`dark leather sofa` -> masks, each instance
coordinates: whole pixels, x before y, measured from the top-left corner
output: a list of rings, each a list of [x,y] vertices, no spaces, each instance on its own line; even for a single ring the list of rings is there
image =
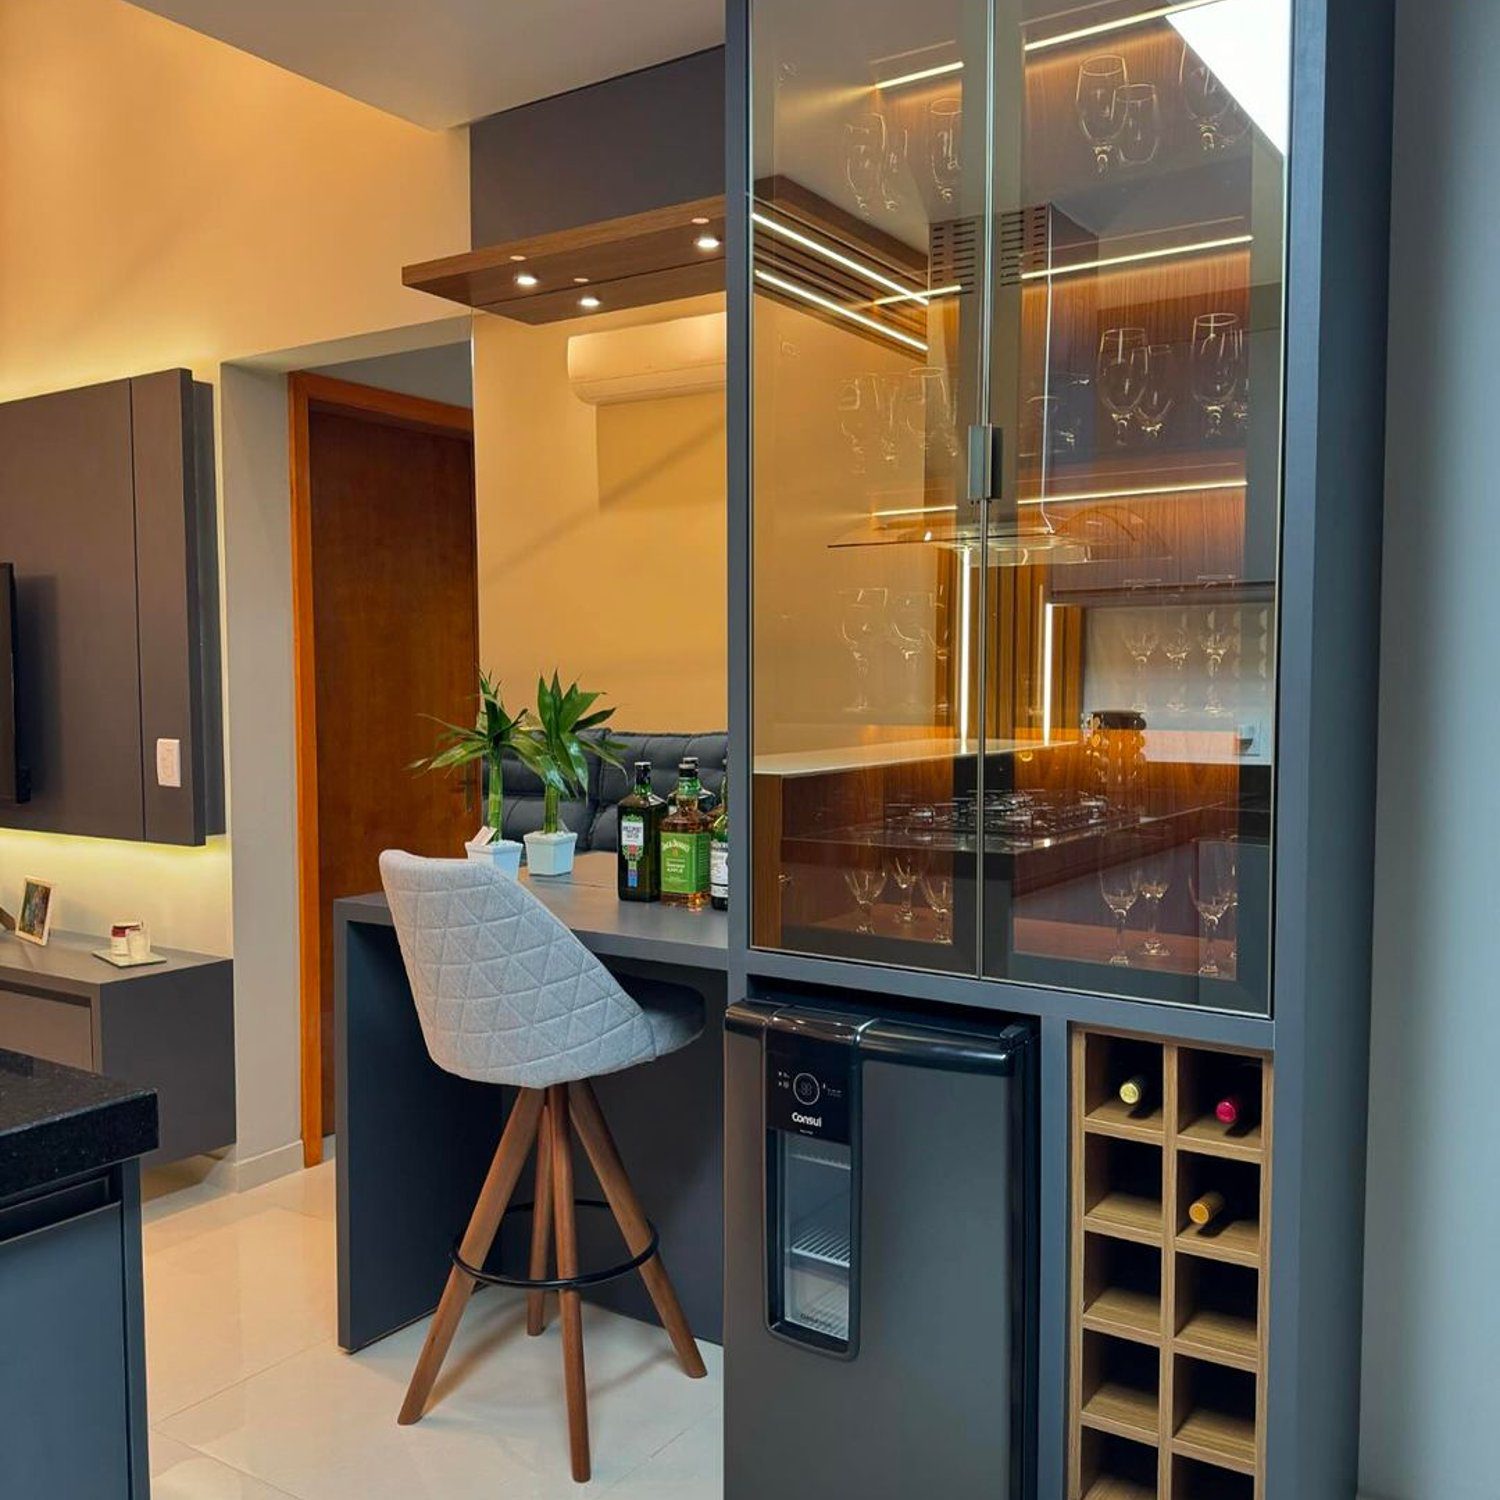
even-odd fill
[[[692,734],[664,734],[615,731],[611,737],[627,746],[620,754],[627,768],[624,772],[590,757],[587,797],[563,800],[560,809],[565,826],[578,834],[577,850],[615,852],[618,846],[618,802],[630,792],[633,763],[642,759],[652,763],[652,785],[657,794],[669,798],[676,785],[678,762],[685,756],[698,756],[702,785],[716,800],[721,793],[727,754],[727,733],[719,732]],[[503,771],[504,807],[502,832],[505,837],[519,841],[525,833],[540,830],[543,819],[543,788],[540,778],[517,760],[507,759]]]

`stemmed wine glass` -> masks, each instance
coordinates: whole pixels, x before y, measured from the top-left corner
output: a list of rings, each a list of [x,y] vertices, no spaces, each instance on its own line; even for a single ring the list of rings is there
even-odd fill
[[[892,856],[889,872],[901,894],[901,904],[897,919],[903,924],[914,923],[913,897],[919,871],[916,858],[910,854]]]
[[[1152,443],[1159,442],[1168,417],[1175,406],[1178,384],[1176,352],[1172,344],[1154,344],[1149,346],[1147,378],[1134,417],[1145,439]]]
[[[924,872],[918,878],[924,899],[936,918],[936,941],[944,944],[952,941],[951,919],[953,907],[954,885],[951,877]]]
[[[872,409],[873,389],[867,377],[851,377],[840,382],[837,400],[838,425],[841,433],[849,444],[856,473],[864,473],[870,448],[876,439],[875,427],[876,417]]]
[[[1226,312],[1211,312],[1198,315],[1194,322],[1191,359],[1193,396],[1205,413],[1207,437],[1214,438],[1223,434],[1225,413],[1230,406],[1242,379],[1244,358],[1243,332],[1238,315]]]
[[[898,188],[899,181],[907,166],[908,157],[909,133],[905,126],[888,127],[880,162],[879,181],[883,205],[886,211],[892,213],[899,211],[901,204]]]
[[[920,663],[926,644],[926,625],[932,611],[932,596],[930,592],[912,591],[893,595],[890,616],[891,637],[902,658],[906,679],[906,697],[909,705],[917,704]]]
[[[1093,149],[1097,171],[1101,174],[1108,172],[1115,149],[1115,142],[1124,124],[1123,107],[1120,92],[1128,83],[1128,72],[1123,57],[1108,54],[1087,59],[1081,64],[1076,87],[1075,102],[1081,130]]]
[[[1115,109],[1119,118],[1114,145],[1123,166],[1144,166],[1156,157],[1161,137],[1161,122],[1157,86],[1149,83],[1125,83],[1116,88]]]
[[[1237,902],[1237,871],[1231,844],[1219,841],[1198,841],[1194,847],[1194,857],[1189,871],[1191,897],[1200,917],[1202,931],[1203,953],[1198,973],[1205,977],[1218,977],[1223,973],[1217,961],[1216,950],[1220,922],[1231,906]]]
[[[1108,962],[1113,966],[1129,966],[1131,961],[1126,948],[1125,933],[1129,916],[1141,893],[1141,868],[1129,859],[1110,865],[1100,871],[1099,879],[1102,898],[1115,920],[1115,946]]]
[[[1160,640],[1159,630],[1149,617],[1142,616],[1133,624],[1128,624],[1123,636],[1123,644],[1135,663],[1136,695],[1131,707],[1136,712],[1143,714],[1149,709],[1146,697],[1146,670],[1151,656],[1156,650]]]
[[[1178,718],[1187,712],[1186,689],[1186,662],[1192,651],[1193,642],[1184,617],[1180,623],[1164,635],[1160,646],[1173,670],[1173,688],[1166,704],[1167,711]]]
[[[1210,609],[1198,641],[1208,661],[1208,690],[1204,708],[1205,713],[1215,718],[1223,717],[1231,711],[1223,702],[1219,688],[1219,673],[1224,659],[1234,644],[1234,635],[1219,623],[1218,612]]]
[[[867,588],[841,589],[840,634],[854,661],[857,685],[856,699],[849,707],[850,712],[863,712],[870,707],[867,690],[872,650],[883,634],[887,592],[885,588]]]
[[[1159,937],[1160,908],[1171,884],[1170,862],[1165,855],[1157,854],[1144,861],[1141,868],[1140,894],[1144,907],[1147,925],[1146,936],[1136,950],[1142,957],[1162,957],[1170,954],[1169,946]]]
[[[1141,400],[1148,381],[1150,361],[1149,347],[1145,330],[1136,326],[1108,329],[1101,338],[1098,360],[1098,377],[1100,396],[1114,419],[1117,444],[1124,445],[1127,441],[1133,414]]]
[[[951,654],[948,604],[942,596],[935,595],[923,626],[925,639],[937,665],[937,699],[933,710],[941,722],[949,713],[948,666]]]
[[[1217,76],[1190,46],[1184,45],[1179,68],[1180,97],[1187,112],[1197,125],[1203,150],[1209,152],[1218,150],[1223,142],[1219,130],[1219,124],[1232,104],[1232,97]]]
[[[885,888],[887,877],[883,869],[859,869],[845,871],[845,882],[859,909],[860,919],[856,930],[861,934],[867,935],[873,933],[873,907]]]
[[[857,116],[845,126],[845,177],[854,195],[859,211],[867,216],[880,191],[886,152],[886,123],[883,115],[868,111]]]
[[[901,404],[905,426],[925,451],[938,443],[950,458],[957,454],[957,441],[948,372],[940,367],[914,367],[903,376]]]
[[[957,96],[945,96],[932,101],[928,108],[929,154],[932,175],[943,203],[953,202],[960,183],[961,170],[960,143],[962,120],[962,100]]]

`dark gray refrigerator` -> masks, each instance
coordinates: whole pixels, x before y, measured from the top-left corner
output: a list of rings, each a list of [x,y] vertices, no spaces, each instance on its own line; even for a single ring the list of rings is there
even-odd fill
[[[934,1024],[887,1011],[800,1000],[740,1002],[726,1016],[725,1500],[905,1500],[929,1494],[947,1500],[1029,1500],[1035,1491],[1036,1105],[1035,1031],[1024,1024]]]

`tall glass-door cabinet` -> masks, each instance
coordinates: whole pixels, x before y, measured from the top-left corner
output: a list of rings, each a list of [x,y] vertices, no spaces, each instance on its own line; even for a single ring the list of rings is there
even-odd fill
[[[1022,0],[756,0],[750,10],[752,209],[752,946],[1260,1015],[1270,1012],[1271,810],[1275,745],[1290,35],[1290,0],[1219,0],[1167,6]]]

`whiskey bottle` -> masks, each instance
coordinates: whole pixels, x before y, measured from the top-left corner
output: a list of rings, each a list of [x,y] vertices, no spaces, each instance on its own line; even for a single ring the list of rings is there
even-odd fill
[[[729,907],[729,842],[728,799],[728,771],[726,767],[721,787],[719,804],[710,826],[710,898],[713,908],[723,911]]]
[[[660,835],[661,897],[663,903],[697,909],[707,906],[709,898],[709,868],[710,820],[700,805],[701,791],[696,762],[685,760],[680,762],[673,806],[662,819]]]
[[[666,800],[656,795],[651,788],[651,764],[640,760],[634,764],[634,789],[619,803],[619,836],[617,866],[617,892],[622,901],[658,901],[661,897],[660,858],[660,826],[667,808]]]

